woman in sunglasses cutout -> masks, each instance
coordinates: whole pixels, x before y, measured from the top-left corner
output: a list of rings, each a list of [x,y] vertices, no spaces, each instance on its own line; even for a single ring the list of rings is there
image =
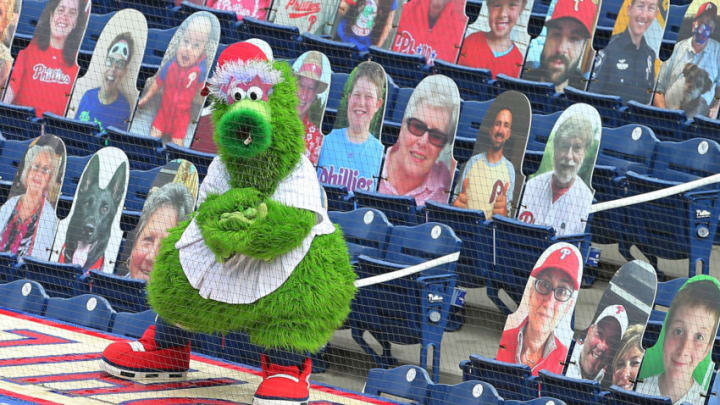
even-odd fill
[[[447,204],[455,163],[452,159],[438,159],[444,148],[452,148],[457,122],[459,107],[459,98],[453,95],[454,83],[446,83],[451,80],[443,76],[430,76],[420,84],[409,100],[397,142],[387,151],[379,188],[380,193],[392,195],[405,195],[414,197],[418,206],[423,206],[427,199]]]

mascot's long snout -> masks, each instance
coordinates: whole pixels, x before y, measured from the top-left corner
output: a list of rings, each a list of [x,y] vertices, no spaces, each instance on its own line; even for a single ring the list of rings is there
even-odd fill
[[[272,138],[270,115],[270,108],[267,102],[260,100],[256,101],[250,100],[244,100],[233,103],[221,119],[216,129],[217,141],[233,156],[252,158],[266,151],[271,144]]]

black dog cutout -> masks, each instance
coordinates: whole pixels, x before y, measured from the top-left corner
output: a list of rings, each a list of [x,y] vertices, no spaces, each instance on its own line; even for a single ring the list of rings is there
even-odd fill
[[[63,263],[73,263],[81,265],[85,269],[102,269],[105,251],[110,237],[113,221],[118,210],[122,206],[126,185],[126,161],[119,165],[106,188],[100,188],[99,184],[100,176],[100,158],[95,154],[89,162],[86,169],[81,178],[76,195],[75,208],[69,223],[64,246],[59,261]]]

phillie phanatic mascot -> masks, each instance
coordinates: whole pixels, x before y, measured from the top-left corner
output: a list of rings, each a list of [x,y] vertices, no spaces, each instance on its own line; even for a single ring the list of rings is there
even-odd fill
[[[304,154],[304,127],[297,114],[296,80],[288,63],[273,61],[270,46],[261,40],[253,39],[228,46],[220,55],[215,73],[206,87],[213,101],[214,140],[219,150],[200,188],[199,207],[191,219],[172,229],[160,248],[147,288],[149,302],[159,316],[156,324],[149,327],[139,341],[113,343],[105,349],[102,359],[103,369],[117,377],[137,379],[184,377],[188,371],[192,332],[210,333],[243,330],[249,334],[251,342],[264,348],[261,360],[263,379],[254,396],[253,404],[299,404],[309,400],[310,354],[322,348],[348,315],[355,290],[355,279],[342,234],[329,220],[315,170]]]

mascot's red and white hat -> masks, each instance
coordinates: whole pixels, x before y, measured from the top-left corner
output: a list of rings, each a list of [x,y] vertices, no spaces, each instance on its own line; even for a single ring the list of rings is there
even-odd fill
[[[254,38],[241,42],[237,42],[227,47],[219,56],[214,74],[208,81],[208,89],[210,93],[224,100],[226,92],[230,85],[237,82],[248,83],[256,77],[266,84],[273,85],[282,81],[282,73],[273,67],[273,54],[270,45],[261,39]]]

